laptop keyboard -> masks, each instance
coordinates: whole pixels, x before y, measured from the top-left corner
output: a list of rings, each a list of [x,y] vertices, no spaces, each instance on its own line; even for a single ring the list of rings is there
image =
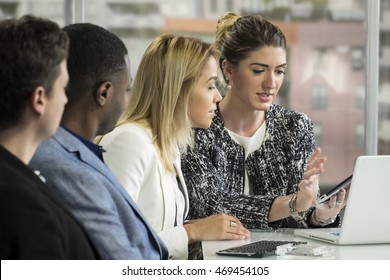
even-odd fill
[[[269,256],[274,255],[278,246],[288,244],[296,245],[301,244],[307,244],[307,242],[287,241],[280,241],[262,240],[259,241],[231,248],[218,251],[216,254],[221,255],[237,256],[248,257],[254,257],[256,258]]]

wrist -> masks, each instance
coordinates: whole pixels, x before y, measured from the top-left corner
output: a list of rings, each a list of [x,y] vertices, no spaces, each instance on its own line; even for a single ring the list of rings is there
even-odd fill
[[[332,218],[322,218],[318,216],[317,209],[315,209],[312,213],[312,218],[315,224],[321,226],[325,226],[331,224],[335,222],[335,218],[331,217]]]
[[[290,214],[295,220],[299,221],[304,219],[304,212],[299,212],[297,209],[297,199],[298,195],[299,194],[295,193],[291,196],[291,198],[288,204],[290,212]]]
[[[195,228],[192,223],[186,223],[188,224],[184,224],[183,226],[186,231],[188,238],[188,244],[191,244],[197,241],[198,241],[196,237]]]

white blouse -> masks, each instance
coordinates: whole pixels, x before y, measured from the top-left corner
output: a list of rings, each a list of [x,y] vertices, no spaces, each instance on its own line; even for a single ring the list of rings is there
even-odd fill
[[[245,152],[245,160],[249,154],[259,149],[261,146],[263,142],[265,136],[266,128],[266,123],[264,122],[256,131],[251,137],[248,137],[242,136],[231,131],[227,129],[228,132],[230,136],[235,142],[239,144],[244,148]],[[253,192],[250,188],[249,182],[249,178],[246,169],[245,171],[245,178],[244,193],[247,194],[253,194]]]

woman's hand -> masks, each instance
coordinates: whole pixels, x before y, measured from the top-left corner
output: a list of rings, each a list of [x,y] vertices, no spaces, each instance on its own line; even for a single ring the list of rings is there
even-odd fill
[[[316,205],[316,209],[314,213],[311,215],[316,215],[316,218],[325,221],[331,219],[335,219],[336,217],[339,213],[345,206],[347,202],[348,192],[346,189],[342,189],[336,194],[332,196],[329,200],[322,203]]]
[[[211,240],[238,240],[248,238],[250,237],[250,233],[241,223],[237,218],[224,214],[217,214],[201,219],[193,220],[189,221],[184,224],[184,228],[186,229],[189,239],[189,243],[200,241]]]
[[[292,195],[280,196],[274,199],[271,208],[269,212],[269,222],[275,221],[291,216],[292,208],[298,212],[302,212],[306,211],[311,208],[314,204],[318,194],[319,188],[318,178],[324,171],[323,165],[326,161],[326,157],[321,155],[321,149],[317,148],[313,153],[308,160],[307,166],[302,179],[298,186],[299,190],[296,195],[294,194]]]
[[[326,157],[322,156],[322,152],[320,148],[317,148],[313,153],[308,160],[308,164],[307,165],[306,170],[303,176],[303,180],[299,184],[299,190],[297,194],[296,209],[297,207],[298,212],[306,211],[315,204],[319,190],[319,175],[325,171],[323,166],[326,161]]]

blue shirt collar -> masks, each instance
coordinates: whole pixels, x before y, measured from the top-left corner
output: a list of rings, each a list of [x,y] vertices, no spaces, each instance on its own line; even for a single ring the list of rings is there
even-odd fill
[[[89,149],[100,159],[103,161],[103,152],[105,152],[105,151],[102,146],[98,145],[87,139],[77,134],[65,127],[61,126],[63,128],[74,136],[78,139]]]

